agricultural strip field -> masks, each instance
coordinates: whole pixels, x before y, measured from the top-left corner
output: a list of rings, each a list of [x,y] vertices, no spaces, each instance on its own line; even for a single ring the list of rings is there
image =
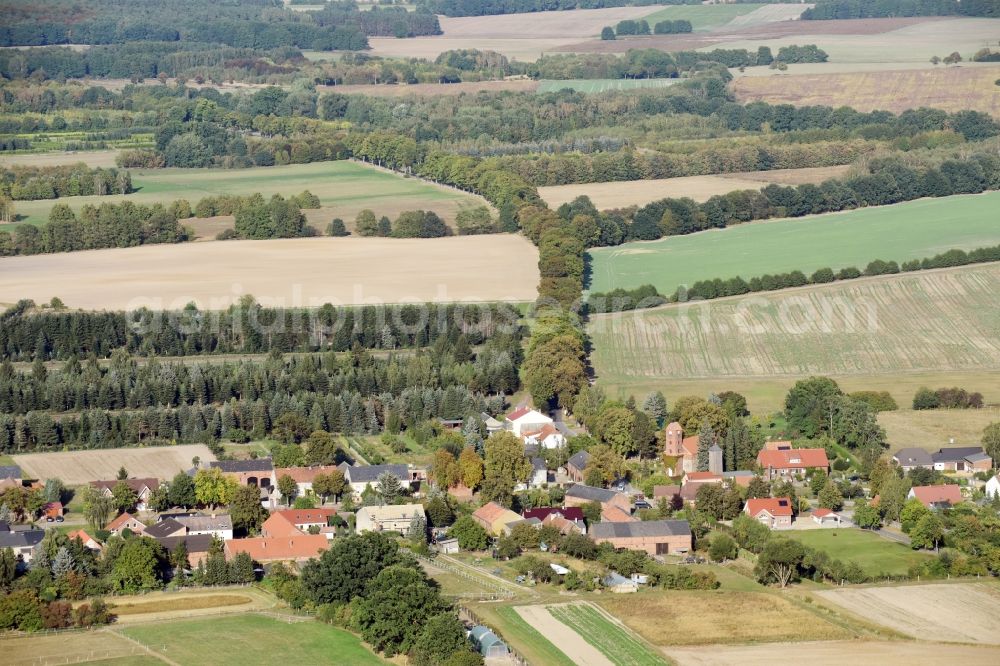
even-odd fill
[[[900,375],[909,372],[972,374],[1000,371],[1000,341],[996,334],[1000,320],[995,298],[1000,288],[1000,264],[987,264],[853,281],[616,314],[593,316],[587,329],[595,348],[591,359],[601,384],[623,392],[637,391],[643,384],[659,385],[680,378],[705,378],[717,387],[736,390],[757,377],[775,379],[783,375],[793,378],[815,374],[838,376]],[[931,379],[920,383],[934,386],[953,385]],[[883,388],[865,384],[848,390]]]
[[[571,659],[571,663],[581,666],[613,666],[614,662],[571,627],[556,619],[550,611],[549,607],[540,605],[518,606],[514,609],[525,623],[539,632],[556,646]]]
[[[500,636],[528,659],[530,663],[544,664],[548,666],[574,666],[575,662],[557,648],[531,624],[523,619],[518,610],[519,607],[479,605],[476,609],[490,626],[500,632]]]
[[[671,648],[665,651],[678,666],[770,666],[776,664],[808,664],[812,666],[842,666],[847,663],[856,666],[939,666],[946,663],[959,663],[965,666],[993,666],[1000,661],[1000,649],[976,646],[894,641],[821,641],[811,642],[731,646],[713,646],[710,650],[703,647],[683,648]]]
[[[837,269],[853,265],[862,269],[873,259],[903,261],[928,257],[955,248],[966,250],[995,245],[1000,241],[1000,227],[997,223],[997,211],[1000,207],[1000,192],[922,199],[905,203],[797,218],[747,223],[723,229],[590,250],[592,262],[592,280],[589,291],[602,292],[618,287],[631,288],[651,283],[665,294],[671,294],[680,285],[713,278],[752,277],[798,270],[808,274],[822,267]]]
[[[92,151],[35,153],[0,153],[0,166],[9,166],[13,165],[46,167],[76,164],[82,162],[91,167],[100,167],[107,168],[116,166],[115,161],[118,151],[114,150],[96,150]]]
[[[734,80],[730,86],[740,103],[762,101],[772,104],[790,103],[797,106],[820,105],[836,107],[849,106],[860,111],[887,110],[896,113],[920,107],[929,107],[947,111],[974,110],[1000,117],[1000,87],[994,84],[1000,76],[1000,63],[984,63],[983,66],[968,66],[872,72],[817,74],[796,74],[761,77],[742,77]]]
[[[387,663],[371,652],[352,634],[317,621],[290,622],[259,615],[248,614],[240,616],[219,617],[207,622],[203,620],[178,621],[125,628],[121,633],[148,646],[154,651],[184,666],[265,666],[275,663],[275,657],[280,656],[281,663],[300,664],[340,663],[356,665],[381,664]]]
[[[538,90],[539,82],[531,79],[509,79],[511,80],[446,83],[428,83],[384,85],[364,85],[360,84],[329,86],[317,86],[317,90],[347,94],[361,94],[374,97],[401,97],[410,95],[429,96],[473,94],[483,91],[492,92],[510,91],[515,92],[530,92]]]
[[[848,588],[817,592],[822,598],[870,620],[916,638],[932,638],[936,641],[1000,645],[1000,587],[992,583],[937,584],[890,587]]]
[[[347,238],[307,238],[172,244],[7,258],[0,260],[0,303],[13,303],[25,297],[42,303],[57,295],[68,307],[90,309],[132,309],[145,306],[155,309],[180,309],[193,300],[202,309],[224,309],[247,293],[272,306],[317,307],[328,302],[337,305],[388,303],[534,301],[538,282],[537,249],[523,236],[500,234],[429,239]]]
[[[646,16],[640,17],[648,22],[651,31],[656,22],[668,20],[686,20],[690,21],[695,31],[702,31],[722,26],[726,26],[738,18],[749,15],[768,5],[756,4],[717,4],[715,5],[680,5],[663,7]],[[793,5],[790,11],[788,6],[782,5],[769,6],[777,10],[778,15],[788,18],[798,17],[804,10],[803,5]]]
[[[142,659],[150,659],[142,648],[108,630],[76,631],[69,633],[56,633],[44,635],[28,635],[6,636],[0,639],[0,655],[5,666],[25,666],[42,664],[89,663],[105,663],[120,666],[124,664],[164,663],[157,659],[147,662]]]
[[[844,166],[729,173],[725,174],[631,181],[619,181],[538,187],[539,194],[549,206],[555,208],[580,196],[587,195],[599,210],[624,207],[634,205],[641,206],[666,197],[689,197],[701,203],[716,195],[723,195],[736,190],[758,190],[770,183],[793,185],[808,183],[819,183],[825,180],[843,176],[852,167]]]
[[[881,537],[872,532],[853,528],[794,530],[783,532],[784,536],[826,553],[833,559],[856,562],[869,576],[888,575],[905,575],[912,565],[919,564],[931,558],[929,554],[913,550],[907,546]]]
[[[664,88],[679,83],[681,79],[656,78],[652,79],[603,79],[581,80],[540,80],[537,92],[542,93],[556,92],[567,88],[581,93],[605,93],[603,92],[655,88]]]
[[[54,203],[65,203],[77,211],[85,204],[95,205],[127,199],[141,204],[168,203],[178,199],[187,199],[192,207],[203,197],[222,195],[248,195],[260,192],[267,198],[274,194],[289,196],[308,190],[318,197],[323,208],[318,211],[304,211],[321,232],[333,217],[340,217],[350,224],[361,209],[370,208],[379,216],[386,215],[394,219],[401,211],[419,209],[432,210],[450,222],[462,205],[485,205],[485,199],[353,161],[332,161],[307,164],[245,169],[179,169],[131,170],[133,185],[138,191],[128,195],[88,196],[49,200],[15,202],[15,210],[22,222],[36,223],[45,222]],[[190,220],[197,226],[198,220]]]
[[[590,605],[582,604],[561,604],[548,607],[549,612],[557,620],[575,631],[617,666],[653,666],[666,664],[664,660],[657,654],[641,639],[632,634],[606,615]]]
[[[778,594],[766,592],[710,591],[672,591],[609,596],[600,598],[599,605],[655,646],[731,644],[745,642],[769,642],[843,639],[851,637],[851,632],[826,620],[815,612],[808,610]]]
[[[897,401],[902,409],[878,414],[879,424],[886,430],[887,440],[892,447],[917,447],[932,452],[947,444],[952,439],[961,445],[978,443],[986,426],[995,422],[1000,422],[1000,407],[987,407],[980,409],[909,410],[911,393],[906,401]],[[1000,373],[993,378],[992,391],[984,391],[980,388],[967,390],[979,390],[987,395],[989,403],[1000,401],[997,389],[1000,385]],[[930,384],[935,388],[942,386],[962,385],[959,381],[948,384]]]
[[[24,454],[12,456],[16,465],[20,466],[26,478],[43,479],[57,477],[70,486],[88,483],[93,480],[114,478],[119,468],[124,466],[132,477],[172,478],[178,471],[191,469],[193,457],[199,457],[202,464],[214,461],[215,457],[204,444],[157,447],[106,449],[83,451]]]

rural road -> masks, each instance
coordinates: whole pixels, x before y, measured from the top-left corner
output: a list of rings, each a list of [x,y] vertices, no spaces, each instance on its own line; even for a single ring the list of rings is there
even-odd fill
[[[539,605],[532,606],[516,606],[515,609],[524,620],[564,653],[578,666],[613,666],[612,662],[599,651],[588,643],[575,631],[560,622],[553,617],[546,607]]]
[[[884,529],[880,529],[875,532],[880,536],[889,540],[909,546],[911,544],[911,540],[907,535],[890,531]]]

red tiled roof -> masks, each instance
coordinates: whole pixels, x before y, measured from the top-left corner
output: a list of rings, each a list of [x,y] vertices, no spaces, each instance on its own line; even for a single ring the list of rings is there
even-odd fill
[[[818,517],[824,517],[832,515],[838,515],[830,509],[826,508],[819,508],[812,511],[812,515]]]
[[[274,511],[271,515],[279,515],[285,518],[293,525],[317,523],[326,523],[331,516],[336,515],[336,510],[331,508],[314,508],[312,509],[290,509]]]
[[[67,538],[72,541],[78,537],[84,545],[89,541],[93,541],[98,544],[97,540],[91,537],[85,530],[81,529],[79,530],[75,530],[67,533]]]
[[[764,511],[775,517],[782,516],[792,516],[792,509],[790,499],[785,496],[780,498],[754,498],[747,500],[745,510],[751,517],[755,517]]]
[[[306,535],[300,534],[292,537],[261,537],[227,540],[225,544],[225,552],[229,559],[241,552],[247,552],[255,562],[284,561],[301,561],[316,557],[330,546],[326,535]]]
[[[705,482],[722,482],[722,476],[713,472],[705,471],[697,471],[695,472],[691,472],[686,475],[686,482],[693,482],[702,483]]]
[[[339,468],[334,465],[329,465],[325,466],[305,467],[298,467],[276,468],[274,471],[276,479],[287,475],[296,481],[296,483],[312,483],[317,475],[322,474],[326,475]]]
[[[507,509],[500,505],[491,501],[476,510],[473,514],[474,517],[490,525],[504,514]]]
[[[685,455],[696,456],[700,439],[699,435],[694,435],[683,439],[681,445],[685,453]]]
[[[278,512],[271,515],[262,525],[262,533],[267,537],[292,537],[304,534],[287,517]]]
[[[947,503],[951,505],[959,503],[963,500],[959,485],[949,484],[947,485],[923,486],[912,487],[912,491],[914,496],[922,503],[926,506],[941,503]]]
[[[792,442],[788,440],[775,440],[766,442],[764,448],[767,450],[787,450],[792,448]]]
[[[669,498],[679,494],[681,487],[678,485],[654,485],[653,490],[653,498],[656,499],[663,497]]]
[[[142,523],[128,512],[124,512],[108,524],[106,528],[109,531],[114,531],[118,529],[128,521],[133,520],[142,524]]]
[[[551,514],[559,513],[568,520],[584,520],[585,518],[581,507],[566,507],[562,508],[554,507],[539,508],[524,510],[522,515],[525,519],[536,518],[543,520]]]
[[[516,409],[505,416],[506,420],[514,421],[528,413],[533,410],[527,406],[523,406]]]
[[[763,449],[758,453],[757,461],[763,469],[792,469],[825,468],[829,467],[829,462],[825,450],[821,448],[802,448],[804,449],[780,450],[771,450]]]
[[[54,518],[63,515],[63,506],[61,502],[49,502],[43,506],[43,512],[45,516]]]
[[[604,508],[602,510],[601,516],[602,522],[634,522],[638,519],[633,518],[629,512],[616,505],[612,505]]]
[[[522,436],[526,437],[529,436],[538,438],[539,440],[543,440],[552,435],[559,434],[559,430],[551,424],[545,424],[542,428],[537,431],[529,432],[523,432]]]

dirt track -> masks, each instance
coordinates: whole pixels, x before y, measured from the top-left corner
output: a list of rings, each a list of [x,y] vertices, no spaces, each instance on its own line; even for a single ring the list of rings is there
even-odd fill
[[[915,638],[929,638],[946,642],[977,643],[1000,645],[1000,590],[993,584],[940,584],[891,587],[851,588],[817,592],[826,600],[837,604],[856,614]]]
[[[317,238],[177,244],[16,257],[0,259],[0,303],[13,303],[25,297],[43,303],[58,295],[68,307],[88,309],[132,309],[145,306],[155,309],[181,309],[191,300],[204,309],[221,309],[250,293],[263,304],[276,306],[317,307],[327,302],[335,305],[422,302],[532,301],[537,297],[537,249],[521,236],[504,234],[426,239],[348,238]]]
[[[599,651],[588,643],[576,632],[554,618],[545,606],[536,605],[532,606],[516,606],[515,609],[522,618],[579,666],[613,666],[612,662]]]
[[[668,649],[664,652],[680,666],[772,666],[776,664],[808,664],[812,666],[842,666],[847,663],[856,666],[938,666],[946,663],[967,666],[992,666],[1000,662],[1000,649],[982,647],[903,642],[830,641],[739,646],[717,646]]]

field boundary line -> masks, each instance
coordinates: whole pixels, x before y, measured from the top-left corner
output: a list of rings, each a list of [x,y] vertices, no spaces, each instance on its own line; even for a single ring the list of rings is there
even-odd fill
[[[172,660],[165,655],[152,649],[148,646],[135,639],[130,637],[119,631],[112,629],[108,629],[107,632],[114,634],[139,647],[151,656],[160,660],[172,666],[183,666],[180,664]]]

